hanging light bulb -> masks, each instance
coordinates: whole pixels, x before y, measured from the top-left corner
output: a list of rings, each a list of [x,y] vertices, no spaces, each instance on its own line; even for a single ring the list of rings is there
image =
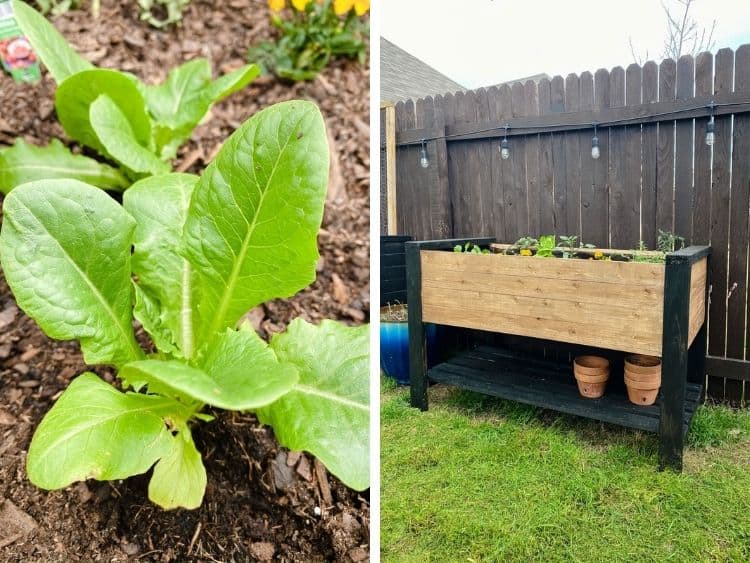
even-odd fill
[[[594,127],[594,136],[592,137],[591,152],[591,157],[596,160],[600,157],[599,140],[597,134],[597,125],[593,123]]]
[[[714,117],[712,114],[707,124],[706,131],[705,142],[707,146],[712,146],[715,141],[715,128]]]
[[[426,150],[425,146],[425,142],[423,139],[421,142],[420,162],[420,166],[425,169],[429,167],[429,161]]]
[[[510,156],[509,145],[507,139],[507,132],[510,126],[506,124],[505,127],[505,134],[503,140],[501,141],[500,148],[501,158],[506,161]]]

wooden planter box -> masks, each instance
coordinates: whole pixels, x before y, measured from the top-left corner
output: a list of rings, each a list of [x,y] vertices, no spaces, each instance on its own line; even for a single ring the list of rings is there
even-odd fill
[[[662,347],[665,264],[526,257],[496,254],[485,255],[434,250],[421,250],[421,280],[422,318],[427,322],[512,334],[656,356],[661,356]],[[707,270],[707,256],[691,264],[688,344],[692,344],[705,316],[705,290]]]
[[[431,369],[428,378],[498,396],[659,433],[662,439],[662,465],[681,466],[683,439],[693,413],[701,397],[704,365],[708,262],[710,247],[691,247],[668,255],[665,264],[455,253],[450,249],[462,240],[407,242],[407,278],[410,331],[416,342],[411,345],[412,405],[427,409],[427,372],[420,353],[422,324],[428,322],[663,357],[661,398],[653,407],[632,406],[624,396],[607,395],[595,401],[579,397],[570,366],[546,366],[527,360],[517,362],[498,349],[481,348]],[[479,244],[489,244],[493,239],[470,239]]]

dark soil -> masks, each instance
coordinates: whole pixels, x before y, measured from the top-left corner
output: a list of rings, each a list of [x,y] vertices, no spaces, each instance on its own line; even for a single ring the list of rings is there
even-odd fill
[[[54,493],[37,489],[24,477],[25,454],[34,428],[72,378],[86,369],[76,343],[50,341],[28,317],[18,310],[5,282],[0,277],[0,561],[57,560],[62,561],[123,560],[168,561],[329,560],[361,561],[369,559],[369,492],[359,494],[345,487],[310,456],[280,449],[269,429],[259,425],[254,417],[217,411],[215,421],[195,427],[194,435],[208,472],[208,485],[201,509],[164,512],[147,500],[148,475],[110,483],[88,481]],[[328,202],[319,240],[321,257],[316,283],[289,300],[275,300],[247,314],[258,331],[265,336],[281,330],[297,315],[313,321],[331,317],[354,325],[369,321],[369,67],[340,60],[310,83],[288,84],[265,76],[215,107],[209,120],[198,128],[175,162],[175,168],[198,173],[213,158],[222,140],[255,111],[279,101],[297,98],[310,99],[319,104],[328,124],[333,162]],[[160,32],[139,21],[135,2],[103,7],[101,18],[95,22],[87,11],[72,11],[57,18],[55,24],[80,52],[99,66],[129,71],[148,81],[162,80],[169,68],[197,56],[207,56],[218,71],[227,72],[241,65],[247,46],[272,36],[265,2],[246,0],[218,2],[194,0],[184,14],[183,26]],[[53,113],[54,82],[46,76],[40,85],[16,85],[7,75],[0,75],[0,146],[10,144],[17,135],[37,144],[46,144],[52,136],[66,139]],[[109,381],[114,379],[112,370],[102,366],[93,370]]]

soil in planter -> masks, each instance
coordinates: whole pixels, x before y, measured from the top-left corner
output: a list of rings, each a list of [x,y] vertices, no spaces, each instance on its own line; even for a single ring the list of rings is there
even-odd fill
[[[51,341],[17,309],[4,281],[0,277],[0,561],[58,560],[63,561],[119,560],[168,561],[203,560],[235,561],[280,559],[285,561],[364,560],[369,557],[369,496],[348,490],[310,457],[280,449],[269,429],[260,426],[253,416],[218,412],[216,421],[196,426],[194,434],[209,475],[204,505],[196,511],[162,511],[147,500],[148,475],[111,483],[88,481],[57,492],[39,491],[25,477],[25,455],[33,430],[71,379],[86,369],[76,344]],[[249,116],[272,103],[295,98],[310,99],[319,104],[328,124],[334,164],[323,226],[319,235],[320,258],[316,283],[289,300],[275,300],[253,310],[247,317],[264,337],[281,330],[297,315],[315,322],[327,317],[356,325],[369,319],[369,68],[347,62],[337,62],[311,83],[290,84],[263,77],[214,108],[211,118],[194,131],[193,139],[182,148],[174,167],[197,173],[211,160],[224,139]],[[223,3],[194,0],[184,13],[182,28],[156,31],[137,19],[137,3],[106,4],[97,22],[85,11],[72,11],[57,18],[55,24],[80,52],[99,66],[131,71],[150,83],[164,78],[168,69],[199,55],[210,57],[215,71],[227,72],[241,65],[248,45],[272,36],[265,1],[233,0]],[[20,136],[36,144],[45,144],[53,137],[65,138],[53,112],[54,84],[48,76],[38,85],[16,84],[0,73],[0,148]],[[101,377],[113,381],[112,371],[96,368]]]

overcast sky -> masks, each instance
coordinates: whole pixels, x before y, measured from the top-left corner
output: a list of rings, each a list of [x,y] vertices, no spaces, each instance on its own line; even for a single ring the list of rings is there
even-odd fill
[[[602,68],[624,67],[633,62],[629,43],[631,37],[637,52],[660,61],[667,28],[664,11],[659,0],[565,0],[380,0],[381,35],[467,88],[477,88],[541,73],[564,75]],[[735,48],[750,41],[750,0],[694,0],[689,14],[703,26],[711,27],[711,21],[716,20],[714,52],[723,47]],[[665,0],[665,5],[681,15],[682,9],[677,0]]]

